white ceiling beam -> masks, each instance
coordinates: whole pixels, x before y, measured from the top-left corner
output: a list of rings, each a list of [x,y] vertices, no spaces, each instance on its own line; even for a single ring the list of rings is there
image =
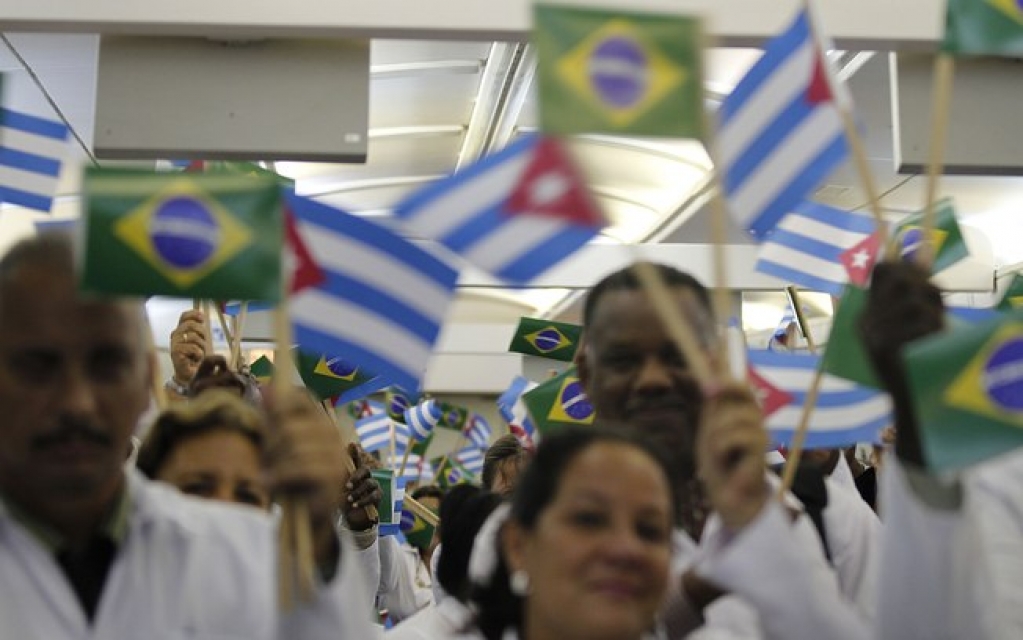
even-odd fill
[[[172,2],[125,2],[121,0],[4,0],[0,13],[0,31],[24,31],[219,36],[237,39],[259,37],[360,37],[461,40],[525,40],[529,35],[532,0],[506,0],[502,2],[481,2],[477,0],[376,0],[372,2],[325,0],[292,0],[286,3],[254,2],[243,0],[176,0]],[[944,3],[932,0],[819,0],[817,4],[824,28],[842,49],[873,49],[932,50],[942,31]],[[697,13],[705,16],[708,29],[721,46],[753,46],[782,29],[802,2],[793,0],[631,0],[628,8],[671,13]],[[621,6],[621,0],[560,0],[565,4]]]

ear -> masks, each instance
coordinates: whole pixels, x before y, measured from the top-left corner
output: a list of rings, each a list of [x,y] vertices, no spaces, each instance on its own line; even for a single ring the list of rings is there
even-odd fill
[[[510,573],[525,569],[528,543],[528,534],[518,523],[508,520],[502,528],[500,536],[501,548]]]

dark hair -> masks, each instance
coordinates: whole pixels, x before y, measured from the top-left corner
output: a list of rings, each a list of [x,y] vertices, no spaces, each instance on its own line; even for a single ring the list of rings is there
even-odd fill
[[[243,401],[236,395],[225,389],[211,389],[192,401],[177,404],[161,413],[149,432],[139,451],[137,468],[150,479],[155,479],[175,449],[183,442],[194,437],[215,431],[226,431],[235,432],[247,438],[262,454],[265,438],[263,416],[258,410]]]
[[[583,320],[585,327],[590,327],[598,301],[609,291],[636,290],[641,289],[641,285],[633,270],[630,266],[609,274],[592,287],[585,298]],[[666,285],[670,288],[678,287],[687,288],[694,292],[700,302],[705,306],[710,318],[714,316],[709,293],[705,286],[690,274],[664,264],[653,263],[654,267]]]
[[[508,460],[514,459],[518,461],[524,461],[526,457],[526,451],[518,439],[513,434],[506,434],[497,439],[485,452],[481,479],[483,487],[490,489],[502,464]]]
[[[599,424],[586,428],[567,428],[544,437],[533,458],[520,477],[512,499],[509,518],[528,530],[533,529],[542,513],[556,496],[564,471],[576,457],[594,445],[602,443],[626,444],[646,453],[655,463],[663,474],[671,495],[670,507],[673,523],[678,502],[669,463],[662,453],[645,440],[639,439],[620,428],[608,428],[608,423],[597,420]],[[499,550],[497,565],[488,585],[474,585],[472,598],[478,607],[477,626],[487,640],[499,640],[507,628],[522,628],[523,600],[511,591],[509,583],[509,568]],[[495,548],[500,550],[500,541],[494,541]]]
[[[441,503],[440,514],[440,541],[442,548],[437,564],[435,577],[446,592],[460,601],[465,602],[469,597],[471,585],[467,575],[470,558],[477,534],[490,515],[503,501],[501,496],[471,484],[463,483],[452,488]]]
[[[231,369],[224,356],[215,354],[205,356],[202,360],[188,387],[188,396],[194,398],[211,389],[224,389],[232,391],[249,403],[257,406],[261,406],[262,396],[258,387],[258,382],[248,371],[236,372]]]
[[[435,485],[426,485],[416,488],[411,495],[414,500],[420,500],[423,498],[435,498],[441,501],[444,499],[444,491],[439,487]]]

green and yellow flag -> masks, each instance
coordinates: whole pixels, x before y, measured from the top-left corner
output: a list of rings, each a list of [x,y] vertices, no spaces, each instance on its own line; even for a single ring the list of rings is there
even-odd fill
[[[936,203],[935,219],[934,226],[930,232],[931,243],[934,248],[934,258],[932,273],[937,273],[968,257],[969,253],[959,227],[951,199],[945,198]],[[903,220],[893,229],[892,236],[893,247],[887,255],[897,255],[903,259],[913,259],[920,248],[924,237],[922,228],[924,212],[917,212]]]
[[[453,404],[445,402],[440,402],[439,405],[442,411],[442,416],[440,421],[436,427],[454,430],[461,432],[465,427],[469,412],[466,408]]]
[[[280,297],[283,236],[282,200],[277,182],[273,178],[221,173],[156,173],[87,168],[83,188],[85,252],[80,285],[84,291],[122,295],[164,295],[189,298],[277,301]]]
[[[867,290],[853,285],[847,285],[841,298],[834,316],[823,358],[823,367],[825,371],[838,377],[855,382],[860,385],[878,389],[882,386],[876,375],[861,338],[858,323],[867,303]]]
[[[911,393],[913,397],[925,462],[929,468],[940,471],[959,469],[985,460],[1023,445],[1023,311],[1013,311],[990,321],[945,332],[909,345],[905,355]]]
[[[537,430],[543,434],[567,425],[589,425],[593,423],[595,412],[584,392],[575,367],[571,367],[563,373],[542,383],[532,390],[524,394],[522,398]]]
[[[998,310],[1011,310],[1023,307],[1023,276],[1017,273],[1013,275],[1013,278],[997,306]]]
[[[253,377],[262,385],[270,384],[274,371],[274,364],[266,356],[262,356],[250,365],[249,370]]]
[[[401,530],[409,544],[419,549],[427,549],[432,541],[436,530],[437,529],[417,514],[407,508],[403,508],[401,516]]]
[[[591,133],[697,138],[701,136],[703,112],[702,47],[700,22],[694,17],[535,4],[533,41],[537,49],[541,129],[546,133],[561,135]]]
[[[537,356],[571,363],[579,344],[582,331],[581,326],[572,324],[526,317],[521,317],[508,351]]]
[[[385,409],[389,417],[394,420],[404,423],[405,419],[404,414],[405,410],[412,406],[412,399],[407,393],[400,389],[392,388],[385,393]]]
[[[296,365],[300,375],[307,388],[321,400],[331,398],[340,395],[346,391],[360,386],[373,379],[375,375],[366,371],[361,367],[342,358],[317,354],[307,353],[296,349]]]
[[[947,0],[946,29],[942,50],[957,55],[1023,56],[1023,4],[1018,0]]]
[[[458,484],[469,483],[473,483],[476,479],[474,475],[456,460],[455,460],[453,454],[443,459],[443,464],[439,468],[438,483],[441,488],[447,489]],[[436,465],[441,463],[442,459],[439,459],[432,462]]]

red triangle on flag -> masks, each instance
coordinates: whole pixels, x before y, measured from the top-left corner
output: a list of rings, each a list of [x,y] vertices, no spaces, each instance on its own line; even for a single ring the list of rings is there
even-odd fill
[[[794,399],[792,395],[779,389],[757,373],[753,367],[749,367],[747,376],[749,384],[757,399],[766,418],[778,410],[787,405],[792,403]]]
[[[859,286],[865,285],[868,281],[879,252],[880,245],[878,235],[874,233],[865,238],[860,242],[841,253],[839,259],[845,268],[850,283]]]
[[[306,288],[317,286],[326,280],[326,276],[313,257],[302,238],[295,217],[289,208],[285,207],[284,213],[285,231],[285,254],[287,258],[282,266],[285,270],[284,277],[290,278],[288,291],[291,296]]]
[[[806,94],[806,98],[809,104],[814,105],[824,102],[829,102],[833,100],[832,90],[827,75],[827,70],[825,66],[828,62],[819,47],[815,47],[816,54],[814,58],[814,66],[809,86]]]
[[[588,227],[600,228],[606,225],[605,217],[588,192],[581,174],[572,161],[568,153],[554,137],[543,137],[534,146],[531,159],[505,204],[505,213],[512,215],[532,215],[560,219],[572,224]]]

